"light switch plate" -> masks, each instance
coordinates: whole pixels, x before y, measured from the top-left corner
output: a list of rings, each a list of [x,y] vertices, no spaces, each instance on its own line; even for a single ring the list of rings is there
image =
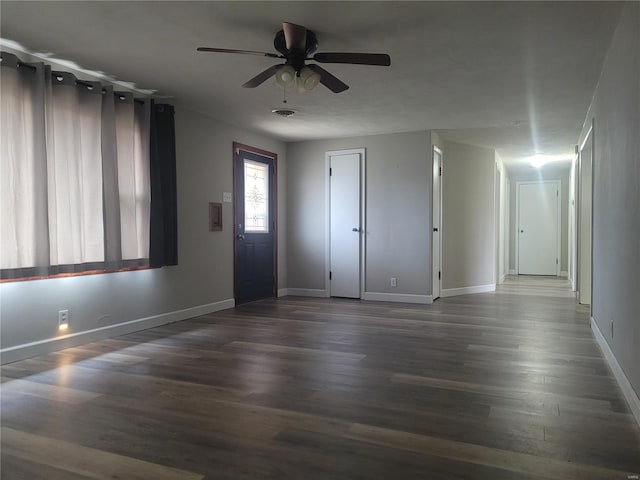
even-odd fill
[[[223,192],[223,202],[226,203],[232,203],[232,193],[230,192]]]

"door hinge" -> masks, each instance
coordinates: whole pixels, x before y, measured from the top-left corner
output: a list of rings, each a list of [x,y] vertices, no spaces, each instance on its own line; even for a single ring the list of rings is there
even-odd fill
[[[438,274],[438,279],[441,280],[441,271],[439,271]]]
[[[555,192],[557,193],[557,198],[559,195],[559,191]]]
[[[442,167],[439,167],[439,176],[442,176]]]
[[[329,279],[332,280],[332,273],[330,270],[329,275]]]
[[[556,257],[556,266],[558,264],[558,260]]]
[[[330,176],[332,176],[332,168],[330,168]]]

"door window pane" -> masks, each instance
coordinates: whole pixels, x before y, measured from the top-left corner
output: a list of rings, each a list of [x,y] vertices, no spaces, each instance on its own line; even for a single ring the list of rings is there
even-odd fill
[[[244,159],[244,176],[245,198],[244,204],[245,218],[245,231],[250,232],[269,233],[269,214],[268,203],[269,193],[268,189],[269,169],[268,165]]]

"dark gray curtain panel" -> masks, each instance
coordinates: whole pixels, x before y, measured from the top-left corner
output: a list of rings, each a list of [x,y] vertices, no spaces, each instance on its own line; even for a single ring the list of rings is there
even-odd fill
[[[155,267],[178,265],[178,235],[175,138],[174,117],[174,106],[152,102],[150,127],[151,149],[150,155],[151,167],[151,205],[149,265]]]

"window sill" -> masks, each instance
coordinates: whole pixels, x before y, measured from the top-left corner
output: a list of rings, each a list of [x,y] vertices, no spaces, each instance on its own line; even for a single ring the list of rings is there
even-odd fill
[[[0,279],[0,284],[50,279],[83,276],[103,274],[123,272],[154,269],[153,267],[147,266],[137,266],[133,267],[125,267],[118,269],[96,269],[79,272],[57,273],[59,274],[36,276],[30,276],[15,278],[10,278]]]

